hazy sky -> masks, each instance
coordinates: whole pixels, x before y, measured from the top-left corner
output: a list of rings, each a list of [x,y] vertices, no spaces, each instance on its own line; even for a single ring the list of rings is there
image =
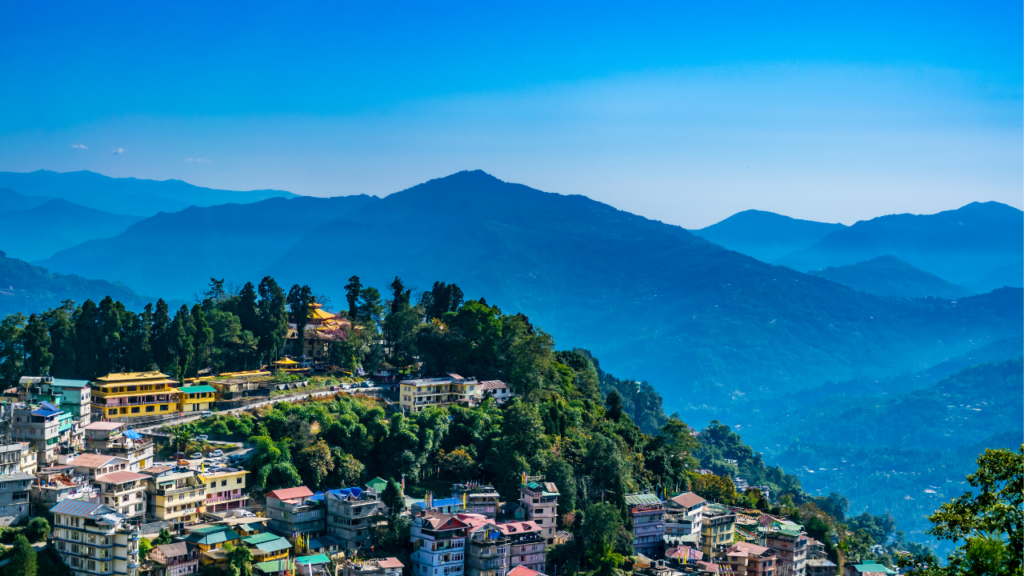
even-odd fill
[[[181,180],[226,189],[278,188],[309,195],[386,194],[460,170],[480,168],[503,179],[554,192],[582,194],[648,217],[697,228],[753,207],[805,218],[848,223],[890,212],[931,213],[977,200],[996,200],[1024,208],[1022,3],[865,2],[753,3],[534,3],[465,3],[239,4],[233,7],[178,2],[158,9],[143,3],[107,4],[7,2],[0,6],[0,170],[91,170],[113,176]]]

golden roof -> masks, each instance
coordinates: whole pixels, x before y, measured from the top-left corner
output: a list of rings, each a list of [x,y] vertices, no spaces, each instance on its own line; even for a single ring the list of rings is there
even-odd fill
[[[97,383],[117,383],[137,381],[149,381],[156,380],[165,381],[171,383],[176,383],[176,381],[170,379],[169,375],[156,371],[149,371],[147,372],[113,373],[96,379]]]
[[[290,359],[285,359],[276,361],[272,364],[279,365],[290,365],[297,364],[299,363],[295,361]]]
[[[331,313],[318,308],[315,309],[310,312],[310,317],[322,320],[334,319],[335,315]]]

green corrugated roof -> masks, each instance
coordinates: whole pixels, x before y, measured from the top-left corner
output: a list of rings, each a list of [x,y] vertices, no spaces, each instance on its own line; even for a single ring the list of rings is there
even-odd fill
[[[648,494],[641,494],[627,495],[625,498],[626,503],[632,505],[660,504],[661,500],[653,494],[646,493]]]
[[[287,559],[280,559],[259,563],[255,565],[256,568],[265,573],[278,573],[291,568],[291,560]]]
[[[330,559],[326,555],[322,554],[300,557],[295,559],[296,564],[312,564],[329,563]]]
[[[230,526],[224,525],[211,525],[209,526],[201,526],[190,529],[190,533],[199,533],[203,534],[213,532],[229,530],[231,529]]]
[[[212,386],[204,385],[200,385],[198,386],[182,387],[178,389],[186,394],[198,393],[203,392],[211,392],[215,393],[216,391]]]
[[[285,538],[281,537],[274,540],[260,543],[255,547],[262,551],[269,553],[290,549],[292,546]]]
[[[801,533],[800,531],[791,529],[781,529],[775,532],[775,533],[793,537],[799,537]]]
[[[375,477],[374,479],[369,480],[366,484],[367,487],[373,489],[378,492],[382,492],[386,488],[387,482],[383,479],[379,477]]]
[[[865,563],[863,564],[855,565],[854,568],[860,572],[882,572],[886,574],[897,574],[896,572],[888,568],[883,565],[876,563]]]
[[[190,534],[182,539],[184,540],[198,544],[205,544],[210,545],[239,539],[239,535],[232,530],[225,530],[206,534],[198,533]]]
[[[241,540],[247,544],[255,546],[255,545],[275,540],[281,537],[274,534],[266,533],[262,533],[249,536],[244,538]]]

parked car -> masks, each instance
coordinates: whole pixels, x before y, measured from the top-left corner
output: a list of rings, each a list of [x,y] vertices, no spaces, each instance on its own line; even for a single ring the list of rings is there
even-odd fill
[[[193,454],[189,457],[192,459],[201,459],[203,458],[203,454],[198,452]]]
[[[187,458],[187,455],[183,452],[177,452],[174,457],[174,460],[182,460]]]
[[[208,436],[206,435],[200,435],[196,437],[196,440],[201,441],[208,441]]]
[[[223,456],[223,451],[220,449],[216,449],[210,454],[214,457],[219,457]]]
[[[180,459],[177,461],[177,465],[187,467],[191,464],[188,460],[184,459]]]
[[[199,413],[204,417],[210,416],[212,413],[212,411],[210,410],[204,410]]]

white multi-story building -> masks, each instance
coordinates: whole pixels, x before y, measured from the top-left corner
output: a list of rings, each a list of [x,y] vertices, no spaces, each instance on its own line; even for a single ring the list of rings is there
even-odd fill
[[[694,536],[699,537],[701,530],[703,508],[706,501],[699,496],[691,492],[686,492],[673,497],[666,502],[667,511],[665,529],[666,540],[675,538],[680,541],[673,541],[674,544],[680,544],[685,536]],[[693,544],[697,544],[696,539]]]
[[[70,569],[73,576],[136,576],[139,565],[138,550],[139,534],[136,528],[130,526],[122,515],[109,506],[86,500],[65,500],[51,509],[54,522],[52,533],[53,544],[64,562]]]
[[[412,517],[410,540],[414,550],[410,557],[414,576],[460,576],[464,574],[467,524],[455,516],[444,514],[429,510],[424,510]]]

